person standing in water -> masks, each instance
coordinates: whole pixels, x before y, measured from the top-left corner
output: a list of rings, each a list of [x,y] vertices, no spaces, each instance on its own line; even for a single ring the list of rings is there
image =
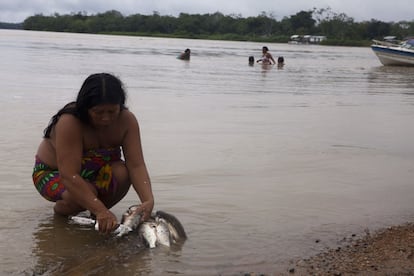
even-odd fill
[[[257,60],[257,62],[261,62],[261,64],[265,65],[269,65],[276,64],[276,63],[272,55],[271,55],[267,46],[263,46],[262,49],[262,58]]]
[[[190,57],[191,51],[188,47],[183,53],[182,52],[178,58],[182,60],[190,60]]]
[[[118,222],[116,217],[109,209],[119,202],[127,193],[132,184],[141,203],[136,212],[142,214],[142,220],[146,220],[150,217],[154,204],[154,199],[150,180],[143,155],[138,121],[134,114],[125,106],[126,96],[122,83],[117,77],[107,73],[99,73],[88,76],[79,90],[76,101],[67,104],[52,117],[50,123],[45,129],[43,138],[37,150],[32,176],[34,184],[41,196],[50,201],[55,202],[54,209],[56,214],[68,216],[87,210],[96,217],[100,232],[108,233],[116,229]]]

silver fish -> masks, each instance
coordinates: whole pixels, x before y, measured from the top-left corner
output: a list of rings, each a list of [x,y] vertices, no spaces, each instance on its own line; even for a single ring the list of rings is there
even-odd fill
[[[170,238],[172,242],[176,243],[185,241],[187,238],[186,232],[185,232],[184,228],[178,219],[174,216],[166,212],[162,211],[159,211],[155,212],[155,217],[159,219],[163,219],[163,221],[167,224],[170,234]]]
[[[126,212],[122,215],[121,224],[130,228],[133,230],[135,230],[138,226],[140,224],[141,218],[141,214],[135,212],[139,205],[133,205],[129,207]]]
[[[118,227],[119,228],[115,229],[113,233],[118,237],[119,237],[123,236],[136,229],[140,223],[141,219],[141,214],[135,212],[139,205],[132,205],[124,212],[122,216],[121,223]]]
[[[133,229],[129,227],[122,224],[120,224],[113,232],[117,237],[121,237],[133,231]],[[96,229],[97,231],[99,228],[98,229],[95,225]]]
[[[95,225],[96,221],[93,219],[87,217],[77,216],[70,216],[69,218],[70,222],[81,225],[85,225],[90,226]]]
[[[95,230],[98,231],[99,229],[99,225],[97,221],[93,219],[85,217],[79,216],[70,216],[69,219],[70,223],[81,225],[90,226],[94,226]],[[119,237],[124,235],[134,230],[129,227],[122,224],[121,224],[113,231],[113,235],[114,234]]]
[[[117,229],[112,233],[119,237],[125,235],[137,229],[145,244],[150,248],[154,248],[159,245],[170,247],[172,243],[178,243],[183,242],[188,238],[183,227],[179,220],[175,216],[163,211],[159,211],[152,213],[151,218],[147,221],[141,223],[141,214],[135,212],[139,205],[131,205],[122,216],[121,223]],[[95,225],[95,230],[99,229],[98,223],[94,220],[89,218],[77,216],[70,217],[70,222],[82,225]]]
[[[165,246],[170,247],[170,239],[171,237],[169,229],[167,223],[164,219],[156,217],[156,228],[157,244],[160,244]]]
[[[131,205],[122,216],[121,223],[113,232],[118,238],[136,229],[140,223],[141,218],[141,214],[134,212],[140,205]],[[93,219],[79,216],[72,216],[69,218],[72,223],[75,223],[81,225],[95,225],[95,230],[99,231],[99,225],[97,221]]]
[[[150,248],[155,248],[157,244],[157,240],[156,227],[157,226],[155,222],[147,222],[149,221],[141,223],[138,231],[140,236],[142,237],[144,241],[148,246]]]
[[[153,248],[159,245],[170,247],[172,243],[177,243],[185,241],[188,238],[182,225],[176,217],[166,212],[162,211],[158,211],[153,213],[150,220],[142,223],[138,226],[139,232],[145,243],[148,247]]]

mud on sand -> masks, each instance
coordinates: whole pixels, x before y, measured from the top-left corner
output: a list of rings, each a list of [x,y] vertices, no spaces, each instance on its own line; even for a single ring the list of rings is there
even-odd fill
[[[358,239],[354,234],[346,246],[331,249],[310,258],[300,260],[293,264],[282,275],[289,275],[414,275],[414,223],[408,223],[403,225],[390,227],[379,231],[372,234],[368,232]]]

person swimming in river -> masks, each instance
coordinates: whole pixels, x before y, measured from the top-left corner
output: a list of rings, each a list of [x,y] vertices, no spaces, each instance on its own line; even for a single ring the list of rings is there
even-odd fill
[[[178,58],[182,60],[190,60],[191,51],[188,47],[184,52],[180,54]]]
[[[119,224],[116,217],[109,209],[119,202],[127,193],[132,184],[140,201],[139,206],[136,211],[141,214],[142,221],[149,219],[153,210],[154,200],[149,175],[144,161],[138,121],[134,114],[125,106],[126,96],[122,83],[117,77],[107,73],[96,73],[86,78],[79,91],[76,100],[67,104],[52,117],[49,125],[45,128],[43,138],[37,150],[32,176],[34,185],[41,196],[50,201],[55,202],[54,213],[66,216],[73,215],[88,209],[98,222],[100,233],[111,233]]]
[[[277,64],[278,68],[282,68],[284,65],[284,58],[283,56],[279,56],[277,60]]]
[[[269,65],[276,64],[276,62],[273,57],[270,53],[268,48],[267,46],[263,46],[262,49],[262,58],[257,60],[256,62],[259,63],[259,62],[264,65]]]
[[[251,66],[255,65],[254,64],[254,56],[249,56],[248,60],[248,64]]]

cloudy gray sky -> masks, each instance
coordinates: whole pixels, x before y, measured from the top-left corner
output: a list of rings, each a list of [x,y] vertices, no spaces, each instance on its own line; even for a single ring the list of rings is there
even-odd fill
[[[69,14],[73,12],[87,12],[88,15],[103,12],[110,10],[116,10],[125,15],[136,14],[151,14],[156,11],[163,15],[169,15],[176,16],[181,12],[195,14],[213,13],[218,11],[226,15],[233,14],[239,14],[245,17],[258,15],[264,11],[274,16],[277,20],[281,20],[283,17],[293,15],[300,11],[308,11],[315,7],[318,9],[330,7],[334,13],[343,13],[359,22],[360,21],[375,19],[386,22],[407,20],[414,21],[414,9],[413,0],[395,0],[389,1],[367,0],[257,0],[0,0],[0,22],[21,22],[29,16],[36,14],[50,15],[56,12],[60,14]]]

